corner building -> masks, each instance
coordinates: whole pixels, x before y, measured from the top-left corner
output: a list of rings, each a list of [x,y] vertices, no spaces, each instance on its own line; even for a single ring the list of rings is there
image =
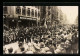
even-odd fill
[[[3,6],[3,20],[4,22],[3,23],[5,24],[10,28],[23,27],[21,26],[26,27],[31,27],[38,26],[38,25],[40,21],[40,7],[38,6]]]

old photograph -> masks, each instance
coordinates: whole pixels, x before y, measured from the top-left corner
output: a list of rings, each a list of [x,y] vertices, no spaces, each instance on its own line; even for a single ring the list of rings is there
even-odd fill
[[[79,52],[79,44],[78,40],[79,38],[78,21],[78,6],[3,6],[3,54],[78,54]]]

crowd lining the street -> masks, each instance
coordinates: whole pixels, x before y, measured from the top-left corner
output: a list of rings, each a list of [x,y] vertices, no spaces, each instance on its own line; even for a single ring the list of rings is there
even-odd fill
[[[76,26],[73,27],[71,24],[69,27],[65,25],[61,26],[56,26],[56,28],[54,27],[48,29],[44,27],[29,27],[23,28],[25,27],[19,28],[11,29],[13,28],[8,29],[4,28],[3,33],[3,46],[8,45],[6,44],[10,44],[14,42],[14,43],[18,41],[18,43],[19,49],[14,52],[12,51],[14,50],[11,46],[8,50],[8,53],[6,53],[6,48],[3,48],[3,53],[6,54],[77,54],[78,52],[78,27]],[[24,45],[24,41],[26,45],[27,45],[25,49]]]

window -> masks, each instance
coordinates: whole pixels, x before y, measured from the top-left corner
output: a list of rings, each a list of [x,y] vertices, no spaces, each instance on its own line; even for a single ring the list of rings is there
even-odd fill
[[[50,15],[50,11],[48,11],[48,15]]]
[[[34,10],[32,8],[32,12],[31,14],[34,18]]]
[[[38,11],[38,17],[40,17],[40,13]]]
[[[35,9],[35,17],[37,17],[37,11]]]
[[[30,8],[28,8],[27,13],[28,16],[30,16]]]
[[[4,7],[3,8],[3,13],[6,14],[8,13],[7,8],[7,6],[6,6]]]
[[[26,8],[27,7],[23,6],[22,11],[22,15],[26,15]]]
[[[50,6],[48,6],[48,9],[50,9]]]
[[[21,14],[21,8],[22,7],[18,6],[16,8],[16,14]]]

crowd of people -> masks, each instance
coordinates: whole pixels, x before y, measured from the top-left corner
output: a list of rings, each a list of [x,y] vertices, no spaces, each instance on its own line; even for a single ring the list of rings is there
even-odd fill
[[[4,27],[3,34],[3,45],[9,44],[17,41],[18,37],[17,38],[18,33],[18,29],[14,29],[10,28],[11,29],[7,28]]]
[[[12,43],[18,41],[18,43],[19,49],[14,52],[13,53],[13,49],[12,47],[8,49],[8,54],[77,54],[78,52],[78,27],[70,25],[69,27],[65,25],[61,25],[63,26],[56,26],[56,28],[54,27],[47,29],[49,28],[41,27],[29,27],[23,28],[25,27],[13,29],[10,28],[9,30],[5,30],[4,28],[3,34],[3,38],[4,42],[3,43],[4,45]],[[6,54],[7,54],[6,52],[6,48],[3,48],[3,53]],[[25,49],[24,45],[24,41],[25,41],[27,46],[26,47]]]

